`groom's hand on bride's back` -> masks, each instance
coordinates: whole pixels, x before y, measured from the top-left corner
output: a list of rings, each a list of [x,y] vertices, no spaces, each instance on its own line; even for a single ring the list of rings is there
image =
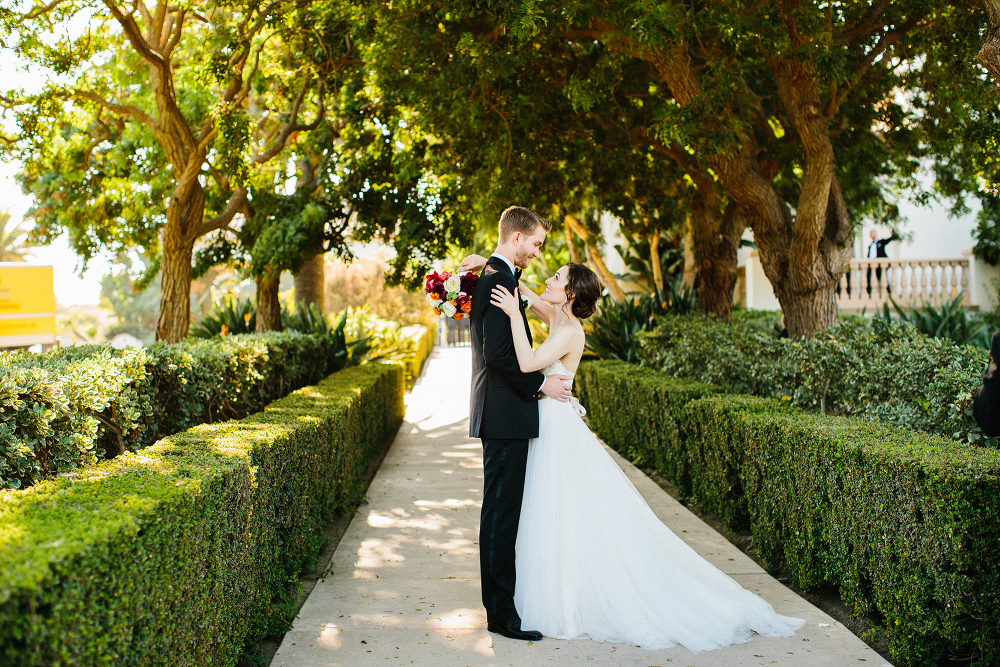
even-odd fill
[[[566,375],[548,375],[540,390],[540,393],[550,398],[563,402],[567,402],[571,396],[571,391],[567,383],[572,380],[572,376]]]

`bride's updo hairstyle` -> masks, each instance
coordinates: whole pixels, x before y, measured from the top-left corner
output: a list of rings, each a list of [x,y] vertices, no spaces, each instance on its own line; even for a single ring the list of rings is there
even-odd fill
[[[586,319],[593,315],[596,310],[596,304],[601,295],[602,290],[596,274],[585,266],[572,262],[567,263],[568,273],[567,283],[565,289],[567,299],[573,300],[571,313],[579,319]]]

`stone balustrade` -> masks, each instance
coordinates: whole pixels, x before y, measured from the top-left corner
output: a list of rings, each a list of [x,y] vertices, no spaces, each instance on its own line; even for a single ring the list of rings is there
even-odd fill
[[[850,260],[848,271],[841,279],[839,287],[839,307],[842,312],[873,312],[881,309],[890,297],[900,306],[919,305],[924,301],[935,303],[963,294],[963,305],[975,308],[967,288],[969,283],[969,258],[937,259],[905,259],[873,258]]]

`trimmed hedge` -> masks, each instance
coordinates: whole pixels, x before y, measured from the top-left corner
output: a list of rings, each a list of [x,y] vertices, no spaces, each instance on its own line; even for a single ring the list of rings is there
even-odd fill
[[[405,358],[407,381],[412,383],[419,377],[424,363],[433,350],[435,339],[434,333],[427,327],[423,325],[412,325],[402,329],[403,336],[412,341],[412,349],[410,355]]]
[[[981,385],[989,351],[926,336],[910,325],[888,322],[880,317],[869,320],[851,318],[808,339],[778,338],[767,318],[746,312],[735,314],[732,326],[700,315],[661,317],[655,330],[642,335],[640,357],[642,364],[679,378],[713,384],[737,392],[780,399],[785,397],[795,406],[817,410],[823,403],[826,411],[916,429],[967,442],[983,443],[984,437],[972,415],[972,397]]]
[[[114,350],[105,346],[66,348],[42,355],[22,353],[0,353],[0,487],[18,488],[58,474],[152,444],[155,440],[198,424],[242,417],[254,412],[292,390],[313,383],[335,368],[330,358],[332,344],[323,337],[292,332],[227,337],[223,340],[190,340],[171,345],[159,343],[143,349]]]
[[[802,412],[783,401],[735,395],[712,395],[701,385],[688,385],[692,393],[703,392],[705,397],[682,404],[686,383],[619,362],[592,362],[581,366],[579,387],[596,431],[608,444],[627,455],[643,449],[654,453],[665,442],[679,449],[656,460],[688,460],[687,469],[656,465],[657,470],[684,490],[686,472],[690,479],[690,496],[735,529],[751,529],[758,552],[771,566],[786,565],[795,583],[807,591],[834,584],[856,614],[865,614],[886,634],[893,659],[906,665],[930,665],[947,658],[982,666],[1000,664],[1000,524],[996,515],[1000,496],[1000,452],[888,425]],[[662,438],[676,429],[681,438]]]
[[[576,374],[574,386],[587,408],[591,423],[600,425],[601,436],[637,466],[655,468],[679,487],[683,493],[689,494],[691,489],[690,458],[683,444],[689,439],[679,419],[686,404],[691,400],[721,393],[725,391],[711,385],[679,381],[661,372],[616,361],[583,362]]]
[[[314,386],[301,389],[246,419],[196,427],[167,438],[150,447],[20,491],[0,491],[0,662],[6,665],[233,665],[262,636],[283,632],[296,612],[289,583],[315,560],[322,547],[321,528],[336,511],[352,508],[360,501],[369,460],[380,444],[395,433],[403,417],[404,372],[400,364],[372,364],[340,371]]]

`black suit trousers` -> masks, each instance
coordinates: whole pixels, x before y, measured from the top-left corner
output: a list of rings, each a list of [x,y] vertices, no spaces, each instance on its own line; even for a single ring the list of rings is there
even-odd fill
[[[515,566],[515,550],[523,493],[529,440],[483,439],[484,465],[484,495],[481,515],[480,546],[483,601],[489,623],[519,619],[513,600],[516,579]]]

